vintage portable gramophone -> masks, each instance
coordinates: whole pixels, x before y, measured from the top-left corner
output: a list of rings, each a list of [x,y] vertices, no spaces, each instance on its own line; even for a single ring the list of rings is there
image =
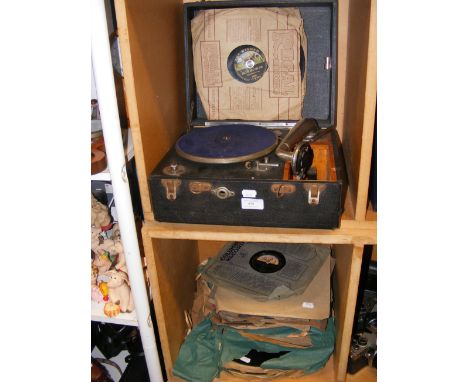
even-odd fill
[[[336,2],[290,1],[287,7],[297,7],[301,15],[307,39],[301,70],[303,76],[307,76],[307,88],[304,96],[301,120],[254,121],[238,120],[210,120],[200,100],[193,71],[191,21],[200,11],[233,7],[252,7],[275,6],[275,2],[260,1],[242,2],[208,2],[188,3],[184,5],[185,35],[185,57],[186,109],[189,128],[187,133],[181,136],[152,172],[149,179],[154,214],[157,221],[179,223],[304,228],[334,228],[339,227],[346,187],[346,178],[339,137],[335,129],[336,79]],[[247,88],[255,85],[245,84]]]

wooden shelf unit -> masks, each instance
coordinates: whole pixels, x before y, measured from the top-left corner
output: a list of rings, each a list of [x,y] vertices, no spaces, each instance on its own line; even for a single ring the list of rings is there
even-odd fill
[[[223,243],[235,240],[244,241],[318,243],[332,244],[336,261],[334,280],[337,338],[334,356],[322,373],[300,380],[315,381],[345,381],[346,371],[364,244],[376,244],[377,215],[368,211],[368,190],[376,105],[376,0],[338,0],[338,49],[337,130],[341,137],[349,181],[348,193],[340,229],[332,230],[297,229],[198,225],[162,223],[154,221],[148,185],[149,174],[186,128],[184,97],[182,0],[114,0],[124,73],[124,84],[127,108],[134,145],[135,157],[145,222],[142,233],[166,370],[170,381],[176,381],[172,374],[172,367],[186,333],[184,311],[191,307],[195,285],[194,276],[199,262],[209,256],[213,256]]]

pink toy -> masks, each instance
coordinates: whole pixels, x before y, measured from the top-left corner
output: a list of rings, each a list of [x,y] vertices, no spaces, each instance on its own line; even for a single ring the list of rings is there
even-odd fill
[[[121,271],[111,270],[104,273],[109,279],[107,283],[109,290],[109,297],[112,303],[120,305],[120,311],[124,313],[125,312],[132,312],[134,308],[133,298],[130,289],[128,277],[126,273]]]
[[[104,301],[103,296],[100,290],[100,288],[96,285],[92,285],[91,288],[91,300],[99,303]]]

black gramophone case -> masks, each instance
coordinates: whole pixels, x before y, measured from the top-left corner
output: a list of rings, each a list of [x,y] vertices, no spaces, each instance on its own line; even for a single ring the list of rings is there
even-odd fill
[[[178,155],[173,146],[151,174],[149,180],[154,214],[157,221],[182,223],[304,228],[335,228],[339,226],[346,189],[346,173],[338,134],[334,130],[311,144],[315,157],[312,166],[316,174],[316,180],[294,180],[289,177],[288,164],[279,159],[273,151],[265,157],[247,163],[211,164],[193,162]],[[193,60],[191,30],[191,20],[200,10],[248,7],[297,7],[304,22],[304,30],[307,37],[307,65],[302,69],[307,71],[307,85],[302,112],[303,118],[315,118],[321,128],[335,127],[337,26],[337,1],[279,1],[245,0],[239,1],[203,2],[185,3],[184,12],[186,106],[187,120],[190,129],[201,128],[208,126],[237,123],[234,121],[209,121],[197,93],[193,70]],[[238,123],[259,125],[275,131],[280,140],[297,121],[237,121]]]

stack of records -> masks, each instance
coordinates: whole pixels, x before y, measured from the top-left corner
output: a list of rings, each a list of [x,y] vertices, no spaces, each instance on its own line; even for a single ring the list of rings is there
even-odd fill
[[[197,278],[197,289],[192,310],[187,316],[190,330],[181,349],[173,370],[174,375],[192,382],[210,382],[222,372],[251,380],[258,378],[269,380],[278,377],[296,377],[317,371],[326,364],[334,348],[335,332],[331,309],[330,278],[334,263],[328,246],[305,244],[250,243],[234,242],[226,245],[216,257],[201,264]]]

